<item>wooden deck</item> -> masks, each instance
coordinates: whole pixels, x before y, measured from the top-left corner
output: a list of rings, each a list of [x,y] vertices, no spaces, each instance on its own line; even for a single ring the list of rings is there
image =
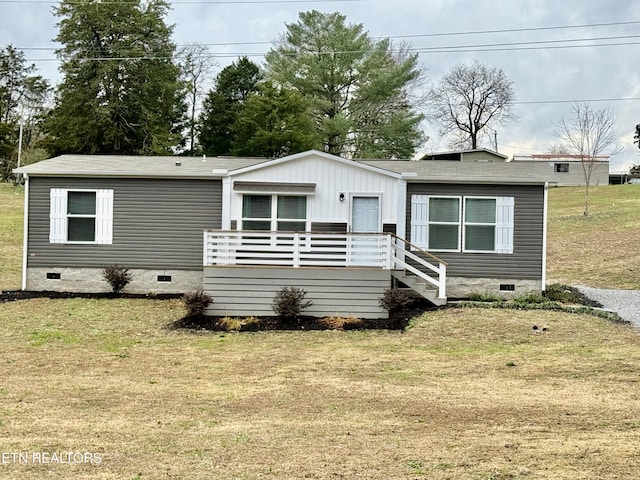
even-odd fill
[[[423,256],[414,255],[416,247],[395,235],[384,233],[354,233],[235,231],[205,230],[204,235],[204,290],[215,298],[208,312],[212,315],[273,315],[271,303],[276,292],[282,287],[296,287],[304,289],[314,305],[304,313],[319,316],[357,316],[363,318],[378,318],[388,314],[377,304],[385,289],[391,287],[392,275],[438,306],[446,303],[446,264],[423,250]]]

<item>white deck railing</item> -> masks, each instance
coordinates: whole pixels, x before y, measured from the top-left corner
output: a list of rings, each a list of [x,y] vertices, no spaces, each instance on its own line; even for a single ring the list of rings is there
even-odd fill
[[[427,252],[421,251],[425,255],[419,256],[409,250],[413,246],[400,237],[386,233],[344,233],[236,231],[204,230],[204,266],[242,265],[247,266],[280,266],[296,268],[305,267],[372,267],[386,269],[402,269],[410,272],[436,287],[439,297],[446,298],[446,263]],[[436,275],[430,275],[423,270],[431,271]],[[409,258],[413,264],[407,262]]]

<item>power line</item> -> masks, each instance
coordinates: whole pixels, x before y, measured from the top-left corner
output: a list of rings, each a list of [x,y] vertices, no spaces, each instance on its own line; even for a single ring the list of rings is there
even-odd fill
[[[481,45],[477,47],[468,46],[420,47],[407,49],[408,52],[423,53],[462,53],[535,50],[550,50],[576,48],[586,48],[639,45],[640,41],[632,42],[622,42],[575,45],[550,45],[540,46],[541,43],[553,43],[562,41],[539,41],[537,42],[520,42],[497,44]],[[74,57],[78,61],[128,61],[151,60],[167,60],[173,58],[171,55],[160,52],[156,55],[104,57]],[[203,56],[214,58],[229,58],[242,56],[251,57],[263,57],[266,52],[209,52]],[[303,52],[307,54],[323,55],[350,54],[359,53],[358,50],[345,51]],[[25,61],[36,62],[61,61],[56,58],[26,58]],[[611,37],[612,39],[619,38],[639,38],[639,35],[624,37]],[[587,41],[587,39],[566,40],[569,41]],[[291,52],[292,57],[300,52]]]
[[[390,36],[384,38],[407,38],[430,37],[447,36],[470,35],[485,34],[508,33],[526,32],[535,31],[555,30],[579,28],[585,28],[609,26],[614,26],[633,25],[640,24],[640,21],[626,21],[624,22],[616,22],[600,23],[584,24],[536,27],[504,29],[468,31],[422,34],[414,34]]]
[[[468,45],[459,45],[424,47],[412,47],[407,49],[408,51],[419,52],[427,52],[441,50],[461,50],[472,49],[477,50],[492,47],[501,47],[522,46],[582,42],[593,41],[614,40],[640,38],[640,35],[627,35],[625,36],[590,37],[555,40],[544,40],[521,42],[505,42],[484,44]],[[227,46],[250,45],[259,45],[272,44],[272,42],[223,42],[221,43],[197,43],[191,45],[204,46]],[[57,49],[54,47],[27,47],[25,48],[16,48],[17,50],[42,51],[52,51]],[[358,53],[357,51],[332,51],[330,52],[317,52],[317,54]],[[250,55],[260,55],[255,52]],[[599,46],[598,44],[594,44],[589,46]],[[611,44],[600,44],[606,46]],[[571,47],[570,44],[564,47]],[[216,55],[214,52],[210,55]]]
[[[551,104],[574,103],[581,103],[604,102],[631,101],[636,101],[640,100],[640,97],[620,97],[616,98],[610,98],[588,99],[562,100],[531,101],[515,101],[511,103],[515,105],[540,104]]]

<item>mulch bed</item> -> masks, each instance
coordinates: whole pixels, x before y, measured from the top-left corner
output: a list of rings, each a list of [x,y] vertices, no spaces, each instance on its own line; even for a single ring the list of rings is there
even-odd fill
[[[148,299],[154,299],[163,300],[182,297],[182,294],[139,294],[121,293],[115,294],[111,292],[93,293],[60,292],[54,291],[34,291],[10,290],[10,291],[0,291],[0,303],[5,302],[38,298],[63,299],[78,298],[98,299],[109,298],[125,298]]]

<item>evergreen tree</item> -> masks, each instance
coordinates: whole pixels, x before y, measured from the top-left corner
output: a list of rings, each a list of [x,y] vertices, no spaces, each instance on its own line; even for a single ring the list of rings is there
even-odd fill
[[[287,31],[279,45],[266,54],[267,74],[276,84],[297,90],[309,104],[316,131],[324,150],[330,153],[350,157],[378,156],[395,157],[410,157],[424,140],[419,125],[422,119],[409,102],[412,87],[422,76],[417,64],[417,55],[397,54],[389,40],[372,40],[361,24],[346,24],[346,17],[338,13],[327,14],[316,11],[299,13],[299,22],[287,25]]]
[[[51,89],[48,81],[36,73],[35,65],[26,63],[24,53],[10,45],[5,48],[0,48],[0,181],[12,178],[11,170],[17,166],[20,125],[22,125],[22,144],[21,161],[22,165],[45,158],[42,152],[37,152],[36,146],[40,133],[40,120],[47,107],[47,102]]]
[[[55,15],[60,18],[57,39],[62,45],[58,52],[64,77],[57,91],[55,105],[46,123],[50,138],[47,145],[52,154],[75,153],[168,154],[181,143],[180,134],[185,111],[183,96],[183,85],[179,79],[180,71],[174,60],[175,45],[171,41],[172,27],[163,22],[170,4],[164,0],[116,0],[108,2],[93,0],[78,2],[74,0],[62,0],[54,9]]]
[[[204,153],[211,156],[230,155],[233,147],[233,127],[246,101],[250,94],[258,91],[258,85],[263,75],[258,66],[246,57],[241,57],[237,61],[226,67],[217,75],[214,87],[209,93],[204,102],[200,123],[200,129],[199,142]]]
[[[260,86],[259,91],[250,95],[244,104],[232,128],[233,137],[232,150],[233,155],[254,156],[261,156],[271,158],[280,157],[315,148],[317,139],[307,103],[297,91],[274,86],[271,82],[266,82]]]

